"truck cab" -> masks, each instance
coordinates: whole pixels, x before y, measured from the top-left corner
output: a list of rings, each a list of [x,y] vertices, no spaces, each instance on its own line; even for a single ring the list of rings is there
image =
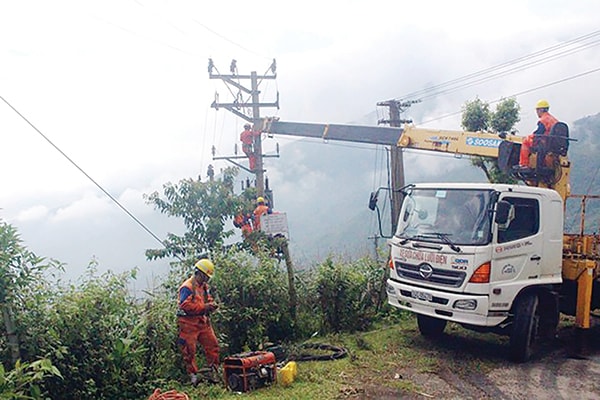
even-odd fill
[[[514,321],[521,302],[535,303],[536,312],[547,314],[541,319],[531,315],[528,325],[541,321],[550,328],[558,322],[558,309],[554,306],[556,287],[561,283],[563,236],[563,200],[555,190],[519,185],[495,184],[444,184],[412,184],[406,191],[395,234],[388,242],[391,248],[390,276],[387,282],[388,302],[393,306],[416,313],[421,334],[432,336],[440,334],[449,320],[469,328],[509,334],[515,331]],[[526,349],[514,349],[516,359],[529,357],[531,351],[529,344]],[[527,329],[538,331],[539,326],[528,326]]]

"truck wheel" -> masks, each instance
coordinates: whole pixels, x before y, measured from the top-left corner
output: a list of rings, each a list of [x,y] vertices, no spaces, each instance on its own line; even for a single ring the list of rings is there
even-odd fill
[[[418,327],[421,334],[426,337],[436,337],[441,335],[446,327],[447,321],[445,320],[419,314],[417,314]]]
[[[551,293],[540,292],[539,295],[539,305],[538,303],[540,317],[539,322],[538,335],[541,341],[552,341],[555,337],[557,328],[559,321],[559,310],[558,297]]]
[[[510,360],[517,362],[525,362],[530,358],[538,341],[539,313],[538,307],[539,301],[537,294],[533,293],[529,293],[517,300],[517,304],[515,305],[513,325],[510,337]]]

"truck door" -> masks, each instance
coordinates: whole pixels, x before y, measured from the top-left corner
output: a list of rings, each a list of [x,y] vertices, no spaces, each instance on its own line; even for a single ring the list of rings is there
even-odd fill
[[[509,221],[503,225],[495,224],[494,249],[492,257],[491,282],[533,279],[539,278],[541,271],[541,261],[543,246],[543,237],[540,222],[540,200],[533,195],[529,196],[525,195],[513,196],[508,195],[499,199],[509,202],[512,206]]]

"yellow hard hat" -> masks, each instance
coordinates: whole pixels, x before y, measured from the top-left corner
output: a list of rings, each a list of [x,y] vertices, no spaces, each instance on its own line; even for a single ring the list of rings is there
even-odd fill
[[[263,197],[258,197],[256,201],[258,202],[256,203],[264,203],[265,201]]]
[[[536,104],[536,109],[545,108],[549,108],[550,106],[547,100],[541,99],[543,100],[539,100]]]
[[[201,259],[195,264],[195,268],[200,271],[207,275],[210,280],[214,274],[215,267],[213,263],[208,259]]]

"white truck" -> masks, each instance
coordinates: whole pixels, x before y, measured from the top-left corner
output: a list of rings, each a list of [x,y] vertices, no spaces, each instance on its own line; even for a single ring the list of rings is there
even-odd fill
[[[387,283],[388,300],[391,305],[417,313],[419,331],[426,336],[440,335],[448,320],[470,327],[484,328],[511,335],[511,352],[514,359],[523,360],[530,357],[534,330],[543,330],[550,336],[558,323],[557,297],[562,281],[563,201],[555,190],[515,185],[483,184],[424,184],[408,187],[396,233],[389,241],[391,248],[390,276]],[[545,324],[543,329],[538,322]]]
[[[600,306],[591,294],[598,274],[598,236],[579,234],[563,234],[564,201],[570,196],[569,175],[570,163],[566,156],[568,145],[568,128],[562,123],[554,138],[541,138],[531,164],[536,168],[529,176],[518,175],[526,184],[457,183],[413,184],[403,187],[404,199],[395,234],[388,241],[390,248],[390,274],[387,284],[388,303],[393,306],[416,313],[419,330],[423,336],[440,336],[449,320],[476,331],[493,332],[510,335],[510,359],[519,362],[527,361],[543,339],[554,337],[560,312],[576,316],[577,328],[590,328],[590,311]],[[406,127],[398,143],[402,147],[459,154],[483,155],[497,159],[508,170],[518,155],[520,137],[500,138],[481,133],[426,130]],[[369,207],[375,210],[378,193],[372,193]]]

